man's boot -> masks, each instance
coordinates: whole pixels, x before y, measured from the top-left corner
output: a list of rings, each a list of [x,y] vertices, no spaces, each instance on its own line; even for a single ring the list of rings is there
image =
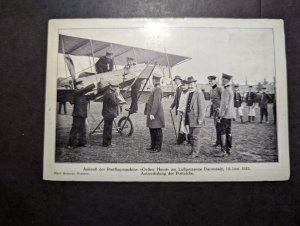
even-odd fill
[[[244,123],[243,118],[243,116],[240,116],[241,124],[243,124]]]
[[[230,151],[232,146],[232,135],[230,134],[226,134],[226,141],[227,145],[226,152],[229,156],[230,155]]]
[[[252,116],[252,121],[255,122],[255,116]]]
[[[226,142],[226,135],[224,134],[225,135],[221,135],[221,154],[224,158],[226,151],[227,147]]]
[[[251,120],[251,116],[248,116],[248,121],[250,124]]]

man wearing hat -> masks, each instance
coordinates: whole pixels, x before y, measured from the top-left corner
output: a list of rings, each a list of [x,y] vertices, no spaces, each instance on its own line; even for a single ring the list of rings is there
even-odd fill
[[[181,90],[182,90],[179,100],[178,109],[177,108],[178,116],[178,132],[177,143],[178,145],[183,144],[183,143],[187,138],[188,133],[189,135],[189,130],[188,125],[185,125],[186,109],[188,96],[189,94],[189,88],[188,83],[186,80],[182,80]],[[190,138],[188,135],[188,142],[190,142]]]
[[[138,111],[138,93],[141,87],[143,80],[144,79],[140,79],[138,77],[131,86],[131,103],[130,107],[125,109],[125,110],[130,112],[131,114],[139,112]],[[129,57],[127,57],[127,64],[124,69],[124,76],[129,73],[131,68],[136,65],[133,58]]]
[[[268,124],[268,104],[271,99],[272,99],[266,92],[266,87],[263,87],[261,91],[261,94],[259,95],[257,99],[258,99],[258,104],[260,108],[260,123],[262,123],[263,119],[264,115],[265,117],[265,119]]]
[[[152,78],[152,82],[154,86],[153,90],[152,91],[146,104],[145,113],[147,115],[147,119],[146,124],[150,131],[151,143],[150,147],[146,148],[151,152],[149,153],[156,153],[161,151],[162,144],[163,138],[162,130],[165,126],[164,113],[162,103],[161,103],[163,95],[162,89],[160,87],[160,80],[162,76],[159,74],[154,73]]]
[[[214,119],[214,123],[216,130],[216,141],[214,145],[212,146],[216,147],[220,145],[221,143],[221,142],[220,123],[218,121],[220,106],[222,92],[222,88],[217,86],[216,77],[217,76],[208,76],[209,85],[211,86],[210,94],[211,104],[211,109],[212,115]]]
[[[192,77],[188,77],[187,81],[189,85],[189,93],[187,101],[186,112],[185,125],[189,125],[189,131],[191,139],[191,144],[192,148],[190,153],[187,155],[189,155],[193,158],[195,158],[199,156],[200,148],[200,136],[201,128],[203,125],[203,123],[205,115],[205,99],[202,91],[198,91],[196,88],[196,80],[191,76]]]
[[[232,146],[231,122],[231,121],[234,116],[234,96],[233,91],[230,84],[230,79],[231,81],[232,77],[233,76],[222,73],[222,84],[224,87],[224,89],[222,93],[221,100],[219,118],[221,125],[220,124],[221,130],[221,149],[222,155],[226,153],[225,152],[229,155],[230,154],[230,150]]]
[[[239,89],[239,85],[237,84],[235,85],[234,86],[234,120],[236,119],[237,113],[240,117],[240,120],[242,124],[244,123],[243,120],[243,116],[242,103],[242,99],[241,95],[238,91]]]
[[[98,74],[101,73],[108,72],[113,70],[114,63],[113,58],[113,53],[109,51],[107,51],[105,56],[100,57],[100,58],[96,63],[95,65],[96,71]]]
[[[247,92],[245,100],[246,100],[246,104],[248,109],[248,122],[255,121],[255,107],[256,95],[254,91],[253,93],[253,86],[249,85],[249,91]]]
[[[116,81],[111,81],[108,89],[104,95],[103,100],[103,104],[102,115],[104,120],[103,141],[102,146],[106,147],[113,146],[111,142],[112,138],[112,132],[113,120],[118,116],[118,112],[119,102],[118,97],[120,94],[119,85]]]
[[[67,148],[73,148],[76,146],[85,146],[87,145],[86,134],[86,128],[85,123],[87,116],[87,109],[88,101],[96,96],[94,95],[96,94],[84,95],[87,93],[93,90],[97,85],[97,83],[94,83],[84,88],[83,83],[84,82],[80,80],[75,82],[74,81],[75,92],[74,90],[73,96],[73,100],[74,106],[72,115],[73,117],[73,122],[72,127],[70,133],[69,140]],[[78,142],[76,145],[76,138],[78,134]]]
[[[177,111],[180,97],[182,90],[181,91],[181,86],[182,78],[178,75],[177,74],[173,80],[174,81],[176,86],[176,90],[175,97],[170,107],[170,112],[175,106],[175,114],[177,115],[178,112]]]

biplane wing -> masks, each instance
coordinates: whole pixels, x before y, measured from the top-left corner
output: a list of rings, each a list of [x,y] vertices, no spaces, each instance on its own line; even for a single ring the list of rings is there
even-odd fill
[[[58,52],[64,55],[64,59],[73,81],[79,76],[86,86],[94,82],[101,82],[102,88],[98,90],[98,94],[95,101],[101,101],[103,95],[106,90],[108,85],[111,80],[119,81],[121,88],[129,87],[138,80],[145,80],[149,78],[154,69],[155,65],[166,66],[170,68],[183,62],[191,59],[191,58],[183,56],[162,52],[129,46],[101,41],[87,39],[63,35],[59,34],[59,43]],[[136,60],[137,65],[131,69],[129,73],[124,76],[124,70],[117,70],[98,74],[88,73],[84,75],[77,76],[74,64],[71,58],[71,55],[76,56],[83,56],[100,58],[101,56],[105,55],[107,50],[113,51],[114,55],[114,63],[117,65],[126,65],[128,56]],[[71,101],[73,89],[62,89],[58,89],[57,100]],[[125,99],[130,98],[130,92],[124,91]],[[141,95],[141,100],[143,100],[144,95]]]
[[[144,64],[150,62],[157,63],[155,64],[169,67],[173,67],[178,64],[191,59],[190,57],[183,56],[141,48],[108,42],[93,40],[70,36],[59,34],[59,53],[63,54],[67,54],[77,56],[87,56],[99,58],[105,55],[107,50],[113,51],[114,55],[114,60],[116,65],[127,65],[127,57],[131,57],[135,60],[137,64]]]

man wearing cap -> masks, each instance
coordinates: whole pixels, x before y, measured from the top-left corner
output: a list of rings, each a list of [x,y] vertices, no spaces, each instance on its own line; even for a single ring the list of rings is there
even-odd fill
[[[84,88],[83,83],[83,81],[78,81],[74,82],[75,90],[73,94],[73,100],[74,106],[72,115],[73,117],[73,122],[72,127],[70,133],[69,140],[67,148],[73,148],[76,146],[87,146],[86,133],[86,128],[85,123],[87,116],[87,109],[88,101],[96,96],[94,95],[96,94],[84,95],[87,93],[93,90],[97,85],[97,83],[94,83]],[[76,145],[76,138],[78,134],[78,142]]]
[[[187,155],[189,155],[193,158],[195,158],[199,156],[200,148],[200,136],[201,128],[203,125],[203,123],[205,115],[205,99],[203,93],[203,92],[197,90],[196,88],[196,84],[197,80],[195,80],[192,75],[191,77],[188,77],[187,81],[189,85],[189,93],[187,101],[186,112],[185,125],[189,125],[189,131],[191,139],[191,152]]]
[[[214,123],[216,130],[216,141],[214,145],[212,146],[216,147],[220,145],[221,143],[221,142],[220,123],[218,121],[220,106],[222,92],[222,88],[217,86],[216,80],[216,76],[208,76],[209,85],[211,86],[210,94],[211,104],[211,109],[212,115],[214,119]]]
[[[262,123],[263,119],[264,115],[265,117],[265,119],[268,124],[268,104],[271,99],[272,99],[266,92],[266,87],[263,87],[261,91],[261,94],[259,95],[257,99],[258,99],[258,104],[260,108],[260,123]]]
[[[111,81],[109,85],[109,88],[104,95],[103,100],[103,104],[102,115],[104,120],[103,141],[102,146],[106,147],[113,146],[111,142],[112,138],[112,131],[113,121],[118,115],[119,100],[118,99],[119,93],[120,95],[119,85],[116,81]]]
[[[234,95],[230,83],[232,76],[223,73],[222,76],[222,84],[224,87],[224,89],[222,93],[221,100],[220,108],[219,119],[221,123],[221,149],[222,155],[226,153],[225,152],[229,155],[230,154],[230,150],[232,146],[231,122],[231,121],[234,116]]]
[[[177,143],[178,145],[183,144],[183,143],[186,139],[187,135],[189,134],[189,130],[188,125],[185,125],[186,109],[189,92],[188,82],[186,80],[182,80],[181,90],[182,90],[179,100],[178,109],[177,108],[178,114],[178,132]],[[188,136],[188,141],[189,143],[190,139]]]
[[[243,120],[243,116],[242,103],[242,99],[241,94],[237,91],[239,91],[239,85],[237,84],[235,85],[234,86],[234,119],[236,119],[237,113],[240,117],[240,120],[242,124],[244,123]]]
[[[175,97],[170,107],[170,112],[175,106],[175,113],[177,116],[177,112],[180,96],[182,91],[181,88],[181,82],[182,80],[180,76],[176,75],[174,79],[172,80],[174,81],[177,88],[176,89]]]
[[[143,80],[144,79],[141,79],[137,78],[131,86],[131,103],[130,107],[125,109],[125,110],[130,112],[131,114],[139,112],[138,111],[138,93],[141,87]],[[132,66],[136,65],[133,58],[129,57],[127,57],[127,64],[124,69],[124,76],[129,73]]]
[[[146,149],[149,150],[151,154],[152,153],[156,153],[161,151],[162,144],[163,138],[162,130],[165,126],[164,113],[162,103],[161,103],[163,95],[162,89],[160,87],[160,80],[162,76],[159,74],[154,73],[152,78],[152,82],[154,86],[154,88],[150,94],[149,98],[146,105],[145,113],[147,116],[147,127],[149,128],[151,140],[151,145]]]
[[[255,121],[255,105],[256,95],[253,91],[252,88],[253,88],[250,84],[249,87],[249,91],[247,92],[245,100],[246,100],[246,105],[248,109],[248,122]]]
[[[113,58],[113,53],[109,51],[107,51],[105,56],[100,57],[100,59],[96,62],[95,66],[96,70],[97,73],[101,73],[108,72],[113,70],[114,63]]]

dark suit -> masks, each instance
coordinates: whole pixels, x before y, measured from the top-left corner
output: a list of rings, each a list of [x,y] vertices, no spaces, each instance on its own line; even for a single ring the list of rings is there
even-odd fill
[[[97,73],[101,73],[108,72],[113,70],[114,63],[113,59],[111,59],[105,56],[103,56],[96,62],[95,66],[96,70]]]
[[[267,123],[268,121],[268,103],[271,99],[271,97],[267,94],[264,92],[257,97],[257,98],[260,109],[260,122],[262,122],[264,115]]]
[[[163,137],[162,130],[165,126],[164,114],[163,107],[161,101],[163,96],[163,92],[159,86],[156,86],[152,91],[150,95],[146,106],[147,122],[147,127],[149,128],[151,139],[151,148],[155,149],[159,151],[161,150],[162,143]],[[155,119],[151,120],[150,119],[150,115],[154,115]]]
[[[78,145],[81,146],[86,144],[87,143],[86,138],[86,131],[85,122],[87,115],[87,107],[89,100],[93,98],[95,96],[94,94],[88,95],[84,95],[87,93],[91,91],[96,87],[93,83],[85,88],[79,90],[75,90],[73,95],[74,101],[74,106],[72,115],[73,117],[73,122],[72,127],[70,133],[69,142],[68,146],[75,146],[76,139],[77,133],[78,135]]]
[[[181,86],[177,87],[176,90],[175,97],[170,107],[172,110],[175,106],[175,110],[177,110],[175,112],[177,116],[177,111],[179,103],[180,96],[182,91],[181,88]]]
[[[103,104],[102,115],[104,118],[104,122],[103,141],[103,146],[107,146],[111,145],[112,135],[112,131],[113,121],[118,115],[118,101],[116,95],[113,91],[109,90],[105,93],[105,94],[103,98]]]

